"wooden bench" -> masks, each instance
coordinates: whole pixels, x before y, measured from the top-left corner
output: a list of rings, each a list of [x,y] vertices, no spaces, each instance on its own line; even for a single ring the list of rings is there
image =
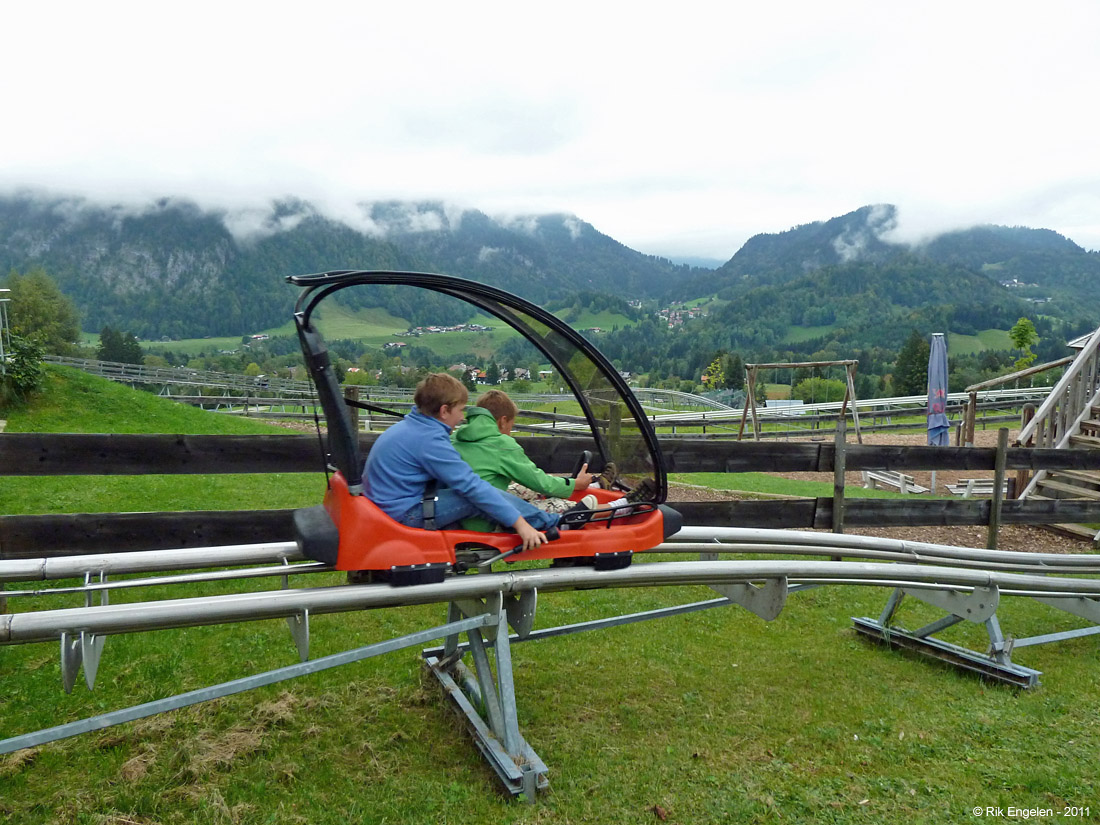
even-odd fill
[[[863,487],[869,489],[879,489],[892,488],[904,493],[928,493],[929,489],[915,483],[913,476],[893,471],[877,470],[873,471],[862,471]]]
[[[994,479],[988,478],[978,478],[964,479],[960,478],[957,483],[945,485],[949,492],[957,496],[967,499],[974,497],[992,497],[994,490]],[[1008,479],[1004,483],[1002,493],[1007,496],[1008,490]]]

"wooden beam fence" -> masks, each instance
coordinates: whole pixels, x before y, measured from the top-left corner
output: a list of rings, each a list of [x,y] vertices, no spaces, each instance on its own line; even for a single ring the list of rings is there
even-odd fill
[[[322,473],[320,442],[314,435],[265,435],[241,436],[35,434],[0,433],[0,475],[17,476],[262,473]],[[833,475],[839,462],[849,472],[864,470],[949,470],[979,472],[1054,469],[1100,470],[1100,450],[1013,448],[998,449],[817,443],[724,442],[695,439],[662,439],[662,449],[669,472],[812,472]],[[0,559],[290,540],[290,510],[121,513],[0,516]],[[996,501],[911,498],[896,500],[840,498],[843,512],[835,512],[833,497],[773,501],[669,502],[684,514],[685,523],[710,526],[841,529],[846,526],[898,526],[1024,524],[1100,522],[1100,502],[1073,499],[1001,501],[999,522],[995,517]],[[532,460],[551,472],[569,472],[579,452],[594,447],[588,437],[519,437]],[[377,436],[362,433],[360,443],[364,456]]]

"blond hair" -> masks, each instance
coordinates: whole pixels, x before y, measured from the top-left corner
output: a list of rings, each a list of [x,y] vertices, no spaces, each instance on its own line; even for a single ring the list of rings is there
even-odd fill
[[[467,402],[469,397],[466,387],[454,377],[446,373],[432,373],[418,383],[414,396],[414,404],[422,414],[437,417],[442,406],[453,407]]]
[[[519,409],[506,393],[500,390],[493,389],[486,392],[477,399],[476,406],[487,409],[497,421],[502,418],[515,419]]]

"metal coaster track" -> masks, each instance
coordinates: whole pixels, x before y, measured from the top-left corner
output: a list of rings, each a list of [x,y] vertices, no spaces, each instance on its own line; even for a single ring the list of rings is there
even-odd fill
[[[280,618],[287,620],[302,663],[207,688],[0,741],[1,754],[439,639],[444,646],[424,650],[425,667],[434,674],[467,722],[479,748],[510,792],[531,796],[546,785],[546,767],[519,734],[509,650],[511,644],[737,604],[768,621],[779,616],[790,594],[825,585],[886,587],[892,591],[880,618],[853,618],[854,627],[861,635],[937,657],[987,677],[1026,687],[1036,684],[1040,673],[1011,661],[1012,649],[1100,633],[1100,577],[1100,556],[1010,552],[857,536],[762,529],[686,527],[650,554],[699,554],[695,561],[656,560],[613,572],[576,568],[527,569],[450,578],[442,583],[400,588],[379,584],[290,587],[332,568],[304,561],[293,542],[1,561],[0,582],[11,605],[26,605],[39,595],[83,594],[85,606],[0,614],[0,644],[60,642],[62,685],[70,691],[82,667],[89,688],[93,687],[107,635]],[[701,585],[714,589],[718,598],[554,628],[534,629],[537,595],[581,589]],[[313,661],[309,659],[309,615],[436,603],[449,605],[445,624]],[[1022,639],[1003,635],[996,614],[1001,596],[1027,597],[1092,622],[1088,627]],[[281,576],[283,589],[214,596],[196,596],[109,605],[109,590]],[[945,617],[912,632],[891,624],[902,598],[910,596],[945,610]],[[943,642],[933,634],[962,621],[984,624],[990,635],[990,650],[980,653]],[[860,561],[785,559],[719,560],[718,554],[856,556]],[[13,584],[83,577],[83,585],[12,590]],[[462,664],[466,652],[473,656],[473,670]],[[495,676],[487,655],[490,647],[496,660]]]

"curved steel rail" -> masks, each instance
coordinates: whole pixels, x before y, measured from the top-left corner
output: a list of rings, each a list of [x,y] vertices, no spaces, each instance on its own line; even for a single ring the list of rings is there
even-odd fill
[[[308,611],[312,614],[437,603],[538,590],[543,592],[620,587],[734,584],[782,578],[792,582],[863,584],[895,587],[898,583],[931,584],[949,588],[991,587],[1045,595],[1100,597],[1100,580],[998,572],[912,564],[790,560],[665,562],[635,565],[619,571],[597,571],[582,568],[538,569],[454,578],[441,583],[399,588],[382,585],[332,586],[19,613],[0,616],[0,645],[58,640],[66,630],[101,635],[289,617]]]

